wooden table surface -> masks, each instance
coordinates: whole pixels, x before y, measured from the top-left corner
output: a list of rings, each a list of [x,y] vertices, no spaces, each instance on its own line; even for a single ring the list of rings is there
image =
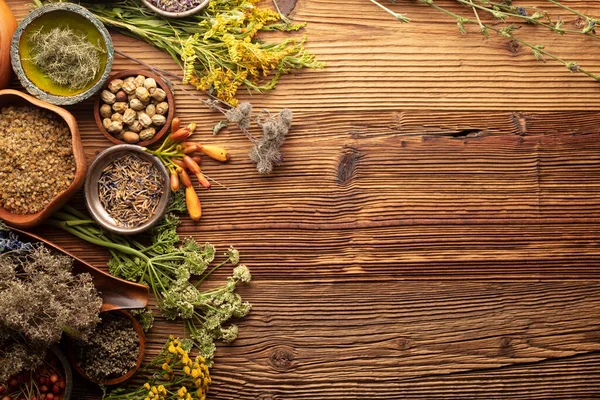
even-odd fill
[[[198,121],[201,141],[226,144],[234,157],[226,166],[206,161],[204,171],[228,187],[201,193],[205,213],[200,223],[184,222],[180,231],[225,250],[231,243],[239,249],[255,280],[240,292],[255,308],[240,324],[239,340],[218,347],[210,398],[277,400],[310,399],[585,399],[600,396],[600,118],[600,84],[550,61],[539,64],[525,48],[511,54],[504,39],[494,36],[486,41],[474,31],[462,37],[451,19],[428,7],[406,0],[390,6],[414,19],[409,25],[398,22],[366,0],[299,0],[290,16],[306,22],[307,48],[328,65],[321,71],[304,71],[284,77],[275,92],[252,96],[240,92],[240,99],[252,101],[256,109],[291,107],[295,114],[294,127],[284,147],[285,163],[269,178],[257,175],[247,157],[249,142],[234,128],[213,137],[208,130],[220,118],[182,90],[176,93],[178,114],[185,122]],[[600,59],[594,39],[557,35],[528,26],[526,35],[546,44],[547,49],[600,74]],[[79,121],[88,160],[111,144],[96,130],[89,101],[72,109]],[[116,48],[172,72],[179,71],[169,57],[140,42],[117,34],[114,38]],[[97,266],[105,267],[107,252],[45,227],[37,231]],[[169,333],[181,334],[182,327],[159,319],[149,337],[148,358],[157,352]],[[600,17],[600,2],[568,1],[569,6]],[[19,0],[8,0],[19,20],[25,16],[29,5]],[[114,71],[136,66],[116,56]],[[439,0],[440,4],[461,12],[450,0]],[[213,281],[223,280],[229,271],[219,271]],[[575,19],[562,13],[568,27]],[[547,5],[538,0],[527,4]]]

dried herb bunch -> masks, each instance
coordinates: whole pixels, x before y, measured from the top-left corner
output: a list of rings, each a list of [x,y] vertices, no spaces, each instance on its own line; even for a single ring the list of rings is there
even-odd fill
[[[101,63],[101,54],[106,51],[98,44],[91,43],[85,34],[74,30],[68,27],[57,27],[49,30],[39,29],[31,34],[29,38],[29,43],[31,47],[31,59],[33,63],[58,85],[66,86],[73,90],[79,90],[85,88],[96,76],[100,69]]]
[[[102,399],[105,400],[205,400],[210,385],[212,381],[205,358],[199,355],[192,359],[192,342],[188,340],[179,340],[171,336],[166,343],[159,354],[146,366],[140,371],[149,378],[142,386],[137,387],[121,388],[114,390]]]
[[[244,302],[236,291],[238,283],[250,282],[251,276],[246,266],[239,264],[239,252],[231,247],[222,262],[209,269],[215,258],[216,248],[209,243],[199,244],[192,238],[186,238],[180,244],[180,238],[176,231],[180,220],[172,211],[183,212],[186,208],[184,195],[179,192],[173,195],[170,210],[163,219],[151,232],[150,243],[144,243],[145,239],[140,237],[123,236],[104,231],[88,216],[67,206],[62,211],[55,213],[49,224],[69,232],[82,239],[109,249],[112,256],[108,264],[110,273],[115,276],[148,285],[156,298],[162,314],[168,319],[184,318],[191,337],[203,356],[211,363],[215,347],[214,340],[233,341],[237,334],[237,326],[227,324],[231,319],[244,317],[251,310],[251,304]],[[228,278],[226,284],[216,288],[200,290],[199,286],[212,272],[227,263],[235,266],[232,276]]]
[[[101,315],[102,321],[97,326],[93,333],[87,341],[78,341],[75,349],[79,365],[88,376],[98,381],[104,381],[111,378],[122,376],[135,367],[140,350],[139,343],[139,338],[130,319],[114,313],[105,313]]]
[[[249,89],[260,92],[275,88],[280,76],[301,68],[319,68],[324,65],[318,62],[312,54],[307,53],[303,45],[304,41],[291,38],[274,43],[257,40],[258,31],[278,30],[287,32],[299,30],[305,24],[293,24],[273,9],[256,6],[257,0],[211,0],[209,5],[196,15],[179,19],[167,19],[147,9],[136,0],[122,0],[108,3],[86,2],[80,4],[97,16],[105,25],[115,28],[123,33],[143,40],[171,55],[183,70],[183,82],[192,84],[199,90],[209,90],[222,100],[230,104],[237,104],[236,93],[241,84]],[[42,5],[42,0],[33,0],[38,7]]]
[[[41,364],[49,347],[59,341],[63,331],[86,340],[98,321],[98,313],[103,301],[98,295],[89,274],[71,274],[72,258],[56,254],[40,244],[31,244],[22,242],[4,226],[0,224],[0,382],[5,381],[9,376],[22,370],[33,370]]]
[[[494,32],[510,40],[515,47],[521,45],[530,49],[537,60],[545,62],[547,57],[565,66],[569,71],[582,73],[600,82],[600,76],[592,73],[581,67],[578,62],[565,60],[547,51],[544,44],[533,44],[514,34],[520,29],[527,25],[542,27],[560,35],[573,34],[586,36],[599,39],[595,29],[600,20],[573,9],[555,0],[547,0],[548,3],[556,7],[561,11],[574,18],[574,22],[578,29],[568,29],[565,24],[565,20],[560,16],[553,19],[550,13],[538,7],[517,5],[513,4],[512,0],[454,0],[464,6],[467,14],[463,15],[454,13],[440,6],[438,1],[430,0],[418,0],[418,2],[430,6],[454,19],[461,33],[466,34],[468,25],[475,25],[480,33],[487,38],[490,32]],[[409,22],[410,20],[407,16],[393,11],[376,0],[369,0],[402,22]],[[391,0],[393,4],[398,0]]]

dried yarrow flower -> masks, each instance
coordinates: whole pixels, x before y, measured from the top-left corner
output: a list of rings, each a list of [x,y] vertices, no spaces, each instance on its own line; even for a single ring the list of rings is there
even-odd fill
[[[24,368],[35,369],[43,359],[48,348],[59,341],[63,332],[86,339],[98,321],[98,313],[102,303],[89,274],[71,274],[72,259],[67,256],[56,254],[41,244],[17,244],[18,238],[8,235],[9,241],[19,249],[11,251],[8,246],[0,250],[0,335],[0,382]],[[14,362],[23,358],[27,363]],[[27,359],[21,356],[27,352]]]

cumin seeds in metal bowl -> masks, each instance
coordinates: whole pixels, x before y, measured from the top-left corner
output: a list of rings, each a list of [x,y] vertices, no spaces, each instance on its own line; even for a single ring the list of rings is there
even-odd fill
[[[100,202],[110,216],[114,219],[118,226],[130,228],[138,227],[148,221],[156,212],[162,193],[162,178],[159,170],[153,163],[142,159],[137,154],[128,154],[112,162],[104,168],[98,182],[98,189]]]

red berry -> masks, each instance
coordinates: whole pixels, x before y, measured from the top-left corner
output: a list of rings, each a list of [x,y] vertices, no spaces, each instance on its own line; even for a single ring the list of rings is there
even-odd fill
[[[47,393],[46,396],[46,400],[54,400],[55,397],[53,393]]]
[[[17,376],[17,378],[19,382],[23,382],[25,381],[25,377],[23,373],[19,373]]]
[[[55,385],[52,387],[52,391],[54,394],[58,394],[60,391],[60,390],[59,386]]]
[[[12,400],[12,399],[11,397],[7,395],[7,396],[2,397],[2,399],[0,400]]]
[[[47,378],[43,376],[41,376],[38,381],[39,381],[40,385],[46,385],[47,383]]]
[[[34,396],[29,399],[31,400],[37,400],[39,399],[35,396]]]
[[[2,385],[0,385],[0,395],[4,394],[4,393],[6,390],[6,388]]]
[[[40,391],[40,392],[44,393],[48,392],[49,389],[48,388],[46,385],[42,385],[42,387],[41,385],[39,389]]]
[[[45,400],[46,396],[46,394],[42,393],[41,395],[40,393],[39,399],[41,400]]]
[[[54,374],[52,374],[49,379],[52,383],[56,383],[59,379],[58,375]]]
[[[58,383],[58,385],[60,389],[64,389],[66,385],[65,386],[65,382],[64,380],[60,380]]]
[[[9,383],[9,387],[17,387],[19,385],[19,381],[15,378],[11,378],[13,379],[10,379]]]

